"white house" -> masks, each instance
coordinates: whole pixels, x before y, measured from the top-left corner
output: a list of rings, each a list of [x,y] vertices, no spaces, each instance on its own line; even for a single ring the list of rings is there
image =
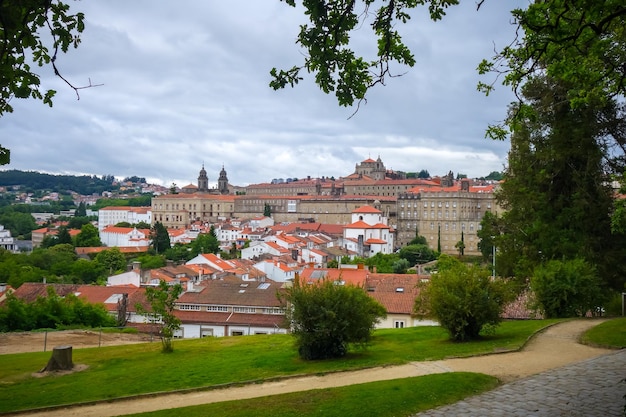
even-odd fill
[[[268,254],[274,256],[279,256],[290,255],[290,251],[288,249],[284,248],[273,242],[255,241],[251,241],[249,247],[242,249],[241,254],[241,259],[252,259],[256,257],[260,256],[264,254]]]
[[[249,221],[250,228],[253,230],[265,229],[266,228],[274,226],[274,220],[270,217],[264,216],[260,216],[255,218],[254,218]]]
[[[0,225],[0,248],[6,250],[10,252],[17,253],[18,251],[18,247],[13,238],[9,229],[5,229],[3,225]]]
[[[265,260],[254,264],[254,267],[259,270],[264,272],[268,277],[274,281],[279,282],[293,281],[295,277],[296,273],[300,272],[302,268],[295,266],[291,266],[279,260]]]
[[[152,212],[151,207],[127,207],[123,206],[117,207],[112,206],[110,207],[106,207],[98,210],[98,229],[101,230],[108,226],[117,224],[123,222],[127,222],[131,224],[136,224],[142,222],[149,224],[152,224]]]
[[[99,232],[100,239],[105,246],[114,247],[148,247],[150,243],[149,237],[150,233],[150,229],[141,229],[124,227],[108,226],[103,229]]]
[[[352,223],[344,226],[343,239],[343,247],[348,250],[356,252],[359,256],[366,257],[373,256],[378,253],[389,254],[393,252],[394,246],[394,238],[393,231],[388,224],[388,219],[382,215],[382,211],[370,206],[362,206],[352,212]]]
[[[315,249],[303,248],[301,251],[301,261],[311,266],[319,268],[325,267],[328,261],[328,254],[319,249]]]

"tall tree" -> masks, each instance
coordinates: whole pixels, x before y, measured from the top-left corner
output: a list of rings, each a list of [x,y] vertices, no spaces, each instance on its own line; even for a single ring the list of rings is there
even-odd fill
[[[621,270],[623,255],[616,255],[616,239],[622,238],[611,234],[610,215],[612,207],[612,191],[608,185],[610,165],[606,163],[604,144],[611,136],[624,130],[624,121],[617,103],[605,97],[572,106],[568,99],[571,87],[563,81],[544,77],[537,77],[523,86],[523,103],[511,109],[513,130],[509,163],[501,189],[497,196],[499,203],[506,210],[502,217],[505,229],[498,248],[502,252],[514,254],[517,259],[514,274],[529,277],[534,266],[546,260],[580,258],[597,267],[600,274],[613,283],[623,280]]]
[[[150,235],[151,245],[157,254],[164,253],[168,248],[169,250],[171,246],[169,234],[167,230],[163,224],[157,221],[153,226]]]
[[[75,212],[75,217],[86,217],[87,215],[86,211],[86,207],[85,203],[81,201],[78,206]]]
[[[214,233],[200,233],[196,238],[191,244],[192,256],[205,253],[211,253],[215,254],[220,251],[220,247],[219,242]]]
[[[77,247],[98,247],[103,245],[100,239],[98,230],[95,226],[89,223],[82,226],[81,231],[76,237],[75,243]]]
[[[122,271],[126,268],[126,259],[123,253],[118,248],[114,247],[115,248],[108,249],[98,253],[94,259],[95,262],[101,265],[104,270],[110,275]]]
[[[162,343],[162,351],[165,353],[173,352],[172,340],[176,331],[180,328],[181,321],[174,314],[175,303],[183,290],[181,284],[169,285],[164,281],[159,281],[158,287],[146,287],[146,298],[150,307],[148,311],[142,304],[136,304],[136,310],[144,314],[148,314],[152,322],[158,325],[159,329],[159,333]]]

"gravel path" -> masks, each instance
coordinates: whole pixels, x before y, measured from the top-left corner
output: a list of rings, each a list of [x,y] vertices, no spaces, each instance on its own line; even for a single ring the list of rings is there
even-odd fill
[[[70,416],[93,417],[114,416],[217,402],[242,399],[322,388],[335,387],[368,382],[425,375],[435,373],[458,371],[478,372],[494,376],[506,383],[570,364],[579,362],[611,353],[615,351],[582,345],[578,343],[578,339],[583,332],[601,322],[601,320],[573,320],[555,325],[536,335],[521,351],[488,355],[468,358],[423,362],[415,362],[400,366],[376,368],[357,371],[328,374],[324,376],[312,376],[292,378],[278,381],[230,388],[202,391],[181,394],[177,393],[160,395],[147,398],[140,398],[53,410],[45,412],[21,413],[22,416],[66,417]]]

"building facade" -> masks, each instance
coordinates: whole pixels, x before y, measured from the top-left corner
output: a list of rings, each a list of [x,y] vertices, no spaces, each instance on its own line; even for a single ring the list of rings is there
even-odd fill
[[[480,240],[477,235],[481,221],[487,211],[495,213],[499,211],[496,205],[494,192],[496,185],[478,186],[470,186],[469,181],[463,181],[459,184],[451,187],[435,189],[416,189],[398,196],[397,205],[397,246],[405,246],[418,234],[425,237],[430,248],[436,250],[440,244],[442,253],[455,254],[459,252],[455,245],[462,239],[465,245],[464,254],[469,255],[481,255],[478,245]]]

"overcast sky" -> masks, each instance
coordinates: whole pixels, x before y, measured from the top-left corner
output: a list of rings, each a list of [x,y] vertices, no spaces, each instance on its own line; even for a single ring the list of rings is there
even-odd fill
[[[425,168],[432,175],[443,175],[449,171],[479,177],[504,168],[509,144],[483,138],[487,125],[502,120],[513,95],[502,85],[489,98],[476,91],[478,62],[513,40],[510,9],[529,0],[487,0],[477,12],[475,0],[464,0],[460,6],[452,7],[442,22],[430,22],[423,7],[405,27],[398,28],[418,61],[413,68],[392,67],[396,74],[407,73],[369,91],[367,103],[351,118],[354,108],[339,107],[333,95],[325,95],[315,85],[309,73],[297,87],[276,92],[269,87],[269,71],[274,66],[285,69],[302,62],[302,52],[294,42],[305,17],[302,12],[276,0],[195,1],[111,0],[70,2],[72,9],[86,13],[86,28],[79,48],[59,57],[57,63],[64,76],[77,86],[95,83],[103,86],[80,91],[80,99],[45,67],[42,71],[43,87],[58,90],[52,109],[34,100],[12,100],[14,112],[0,118],[0,144],[11,149],[11,163],[3,169],[31,170],[56,174],[138,176],[165,186],[195,184],[203,163],[212,184],[223,165],[232,184],[243,185],[290,177],[344,176],[353,172],[356,162],[380,156],[388,169],[415,172]],[[358,35],[371,42],[369,26],[364,26]]]

